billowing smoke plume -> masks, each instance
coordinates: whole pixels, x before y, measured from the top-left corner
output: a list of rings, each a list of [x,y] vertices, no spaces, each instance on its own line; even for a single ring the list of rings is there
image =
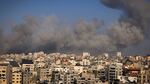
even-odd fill
[[[2,50],[6,53],[19,53],[26,52],[24,53],[37,51],[54,52],[80,52],[87,51],[93,53],[109,52],[116,51],[134,44],[138,43],[143,40],[143,35],[140,30],[140,29],[135,26],[125,22],[118,22],[112,25],[108,30],[104,31],[104,29],[102,29],[103,25],[103,22],[98,20],[99,19],[94,19],[91,21],[80,20],[76,22],[76,23],[72,25],[68,25],[60,22],[60,20],[55,16],[49,16],[41,19],[34,17],[26,17],[22,23],[15,24],[12,26],[12,30],[9,36],[6,33],[5,37],[1,32],[1,41],[0,41],[3,47]]]
[[[94,52],[101,52],[112,51],[116,50],[116,47],[112,40],[107,34],[101,33],[101,27],[103,26],[102,22],[96,19],[92,19],[94,20],[88,22],[84,20],[80,20],[75,23],[75,24],[71,26],[60,22],[60,20],[55,16],[49,16],[41,19],[34,17],[26,17],[22,23],[14,24],[12,27],[12,29],[10,35],[3,36],[3,39],[1,35],[0,39],[4,41],[1,43],[3,47],[3,52],[9,53],[14,52],[12,53],[30,52],[37,51],[54,52],[60,51],[61,52],[81,52],[85,51]]]
[[[120,23],[113,24],[109,30],[110,37],[112,37],[117,44],[117,45],[124,46],[125,47],[130,46],[134,44],[136,44],[142,41],[144,38],[143,34],[142,34],[140,29],[133,25],[132,25],[129,23],[120,22]]]
[[[149,42],[150,44],[150,33],[149,35],[150,29],[150,1],[148,0],[101,0],[102,3],[111,8],[113,8],[117,9],[122,10],[124,14],[121,17],[119,21],[122,22],[126,22],[131,24],[135,26],[137,26],[135,27],[139,29],[137,30],[133,28],[129,29],[130,30],[133,32],[137,32],[137,34],[138,35],[134,35],[135,36],[139,37],[140,33],[138,33],[140,30],[142,32],[143,36],[141,35],[139,39],[140,41],[142,37],[143,39],[143,41],[141,41],[136,45],[131,45],[124,49],[124,52],[132,54],[138,53],[137,54],[141,53],[144,54],[148,54],[150,49]],[[131,39],[133,40],[132,38],[133,34],[132,36],[131,34],[131,38],[129,38],[125,35],[126,36],[122,38],[122,39],[127,37],[129,39],[127,39],[123,42],[126,44],[130,44]],[[122,31],[125,31],[121,33],[123,33],[127,32],[124,30]],[[119,39],[121,38],[115,37]],[[121,30],[120,28],[119,30]]]
[[[132,45],[137,44],[142,41],[144,37],[139,28],[129,23],[125,22],[117,22],[110,26],[109,30],[103,31],[105,30],[101,28],[105,26],[103,26],[103,22],[96,19],[94,19],[91,21],[80,20],[73,24],[74,25],[69,25],[62,23],[61,22],[56,16],[49,16],[41,19],[34,17],[26,17],[22,23],[14,24],[12,27],[10,35],[5,34],[4,36],[2,29],[0,32],[1,44],[2,45],[0,45],[2,49],[1,49],[3,53],[21,53],[23,52],[28,53],[26,52],[42,51],[50,53],[51,52],[80,52],[87,51],[93,53],[110,52],[120,50],[127,47]]]
[[[146,35],[147,33],[146,31],[148,30],[149,32],[150,28],[149,29],[150,23],[149,25],[150,21],[150,14],[149,16],[150,12],[150,1],[148,0],[101,0],[103,3],[109,7],[110,7],[122,10],[124,12],[124,16],[121,17],[121,20],[130,22],[131,23],[137,26],[141,26],[140,27],[143,31]]]

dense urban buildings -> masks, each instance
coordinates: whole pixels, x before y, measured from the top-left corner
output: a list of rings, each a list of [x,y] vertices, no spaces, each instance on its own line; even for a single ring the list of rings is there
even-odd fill
[[[102,55],[93,56],[89,53],[88,52],[84,52],[81,54],[72,54],[56,53],[46,54],[43,52],[34,52],[36,53],[20,54],[9,54],[1,55],[0,58],[0,84],[149,84],[150,82],[150,55],[144,56],[137,56],[139,55],[133,56],[123,56],[120,51],[115,54],[111,55],[107,54],[109,53],[100,54]]]

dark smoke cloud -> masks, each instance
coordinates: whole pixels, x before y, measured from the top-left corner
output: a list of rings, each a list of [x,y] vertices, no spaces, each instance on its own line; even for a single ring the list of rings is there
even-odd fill
[[[10,35],[5,34],[1,34],[4,32],[2,30],[0,35],[1,41],[2,50],[1,53],[25,53],[37,51],[43,51],[48,53],[53,52],[80,52],[87,51],[93,53],[113,52],[114,51],[120,50],[129,46],[132,45],[136,44],[143,40],[143,34],[142,34],[140,29],[133,25],[129,23],[125,22],[117,22],[112,25],[110,25],[110,28],[104,32],[103,27],[103,22],[97,19],[96,18],[90,21],[86,21],[82,19],[77,21],[74,25],[69,25],[62,23],[61,22],[56,16],[50,16],[42,18],[38,18],[29,16],[31,17],[26,17],[23,21],[23,22],[16,24],[13,25],[12,28]]]
[[[88,51],[111,51],[114,46],[112,43],[111,39],[106,35],[99,32],[100,29],[102,25],[100,21],[99,23],[98,20],[94,19],[96,20],[94,20],[91,22],[87,22],[83,20],[80,20],[75,26],[75,27],[73,35],[73,40],[69,43],[71,43],[70,45],[79,49],[80,51],[80,49],[83,50],[81,49]],[[110,49],[107,48],[110,47]]]
[[[100,52],[104,51],[104,52],[108,51],[112,51],[116,49],[114,44],[113,43],[111,38],[107,35],[100,32],[102,26],[103,26],[102,22],[96,19],[92,19],[94,20],[88,22],[84,20],[80,20],[75,23],[74,25],[70,26],[66,24],[60,22],[60,20],[55,16],[47,16],[49,17],[39,18],[41,19],[34,17],[26,17],[21,23],[15,24],[12,26],[12,30],[10,35],[4,36],[4,38],[0,37],[4,42],[0,44],[5,47],[3,48],[3,52],[10,53],[21,53],[23,52],[28,53],[26,52],[40,51],[42,50],[46,52],[58,52],[56,51],[65,52],[81,52],[85,51],[94,52]]]
[[[138,29],[138,31],[133,28],[129,29],[131,30],[135,32],[135,31],[138,32],[140,30],[142,33],[144,35],[139,37],[143,37],[145,38],[136,45],[131,45],[125,48],[124,51],[127,54],[136,54],[134,53],[140,54],[140,53],[144,54],[148,54],[150,49],[149,42],[150,44],[150,33],[149,35],[150,29],[150,1],[148,0],[102,0],[100,1],[108,7],[118,9],[123,11],[124,13],[121,17],[119,21],[122,22],[126,22],[131,24],[137,27]],[[130,43],[130,41],[126,40],[125,41],[126,44]],[[136,36],[140,35],[138,34],[139,35],[134,35]]]
[[[125,47],[130,46],[134,44],[136,44],[142,41],[143,41],[144,37],[140,29],[137,27],[129,23],[121,22],[117,22],[119,23],[114,23],[109,30],[109,34],[111,38],[113,38],[116,43],[116,45],[124,46]]]

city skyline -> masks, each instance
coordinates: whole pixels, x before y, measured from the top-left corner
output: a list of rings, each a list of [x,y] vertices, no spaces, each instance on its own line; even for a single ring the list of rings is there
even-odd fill
[[[135,56],[125,56],[120,52],[116,52],[112,57],[109,53],[105,53],[94,56],[90,53],[88,52],[84,52],[80,54],[73,53],[69,54],[61,53],[52,53],[48,54],[41,51],[42,52],[37,52],[25,54],[9,54],[1,55],[0,58],[0,84],[10,84],[8,83],[15,84],[88,84],[139,84],[149,84],[150,82],[150,55],[144,56],[137,55]]]
[[[150,84],[150,17],[150,0],[0,0],[0,67],[0,84]]]

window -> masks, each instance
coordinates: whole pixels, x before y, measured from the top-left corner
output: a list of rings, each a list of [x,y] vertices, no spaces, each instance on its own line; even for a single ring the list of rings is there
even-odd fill
[[[2,71],[4,73],[7,71]]]
[[[2,74],[2,76],[5,76],[5,74]]]

